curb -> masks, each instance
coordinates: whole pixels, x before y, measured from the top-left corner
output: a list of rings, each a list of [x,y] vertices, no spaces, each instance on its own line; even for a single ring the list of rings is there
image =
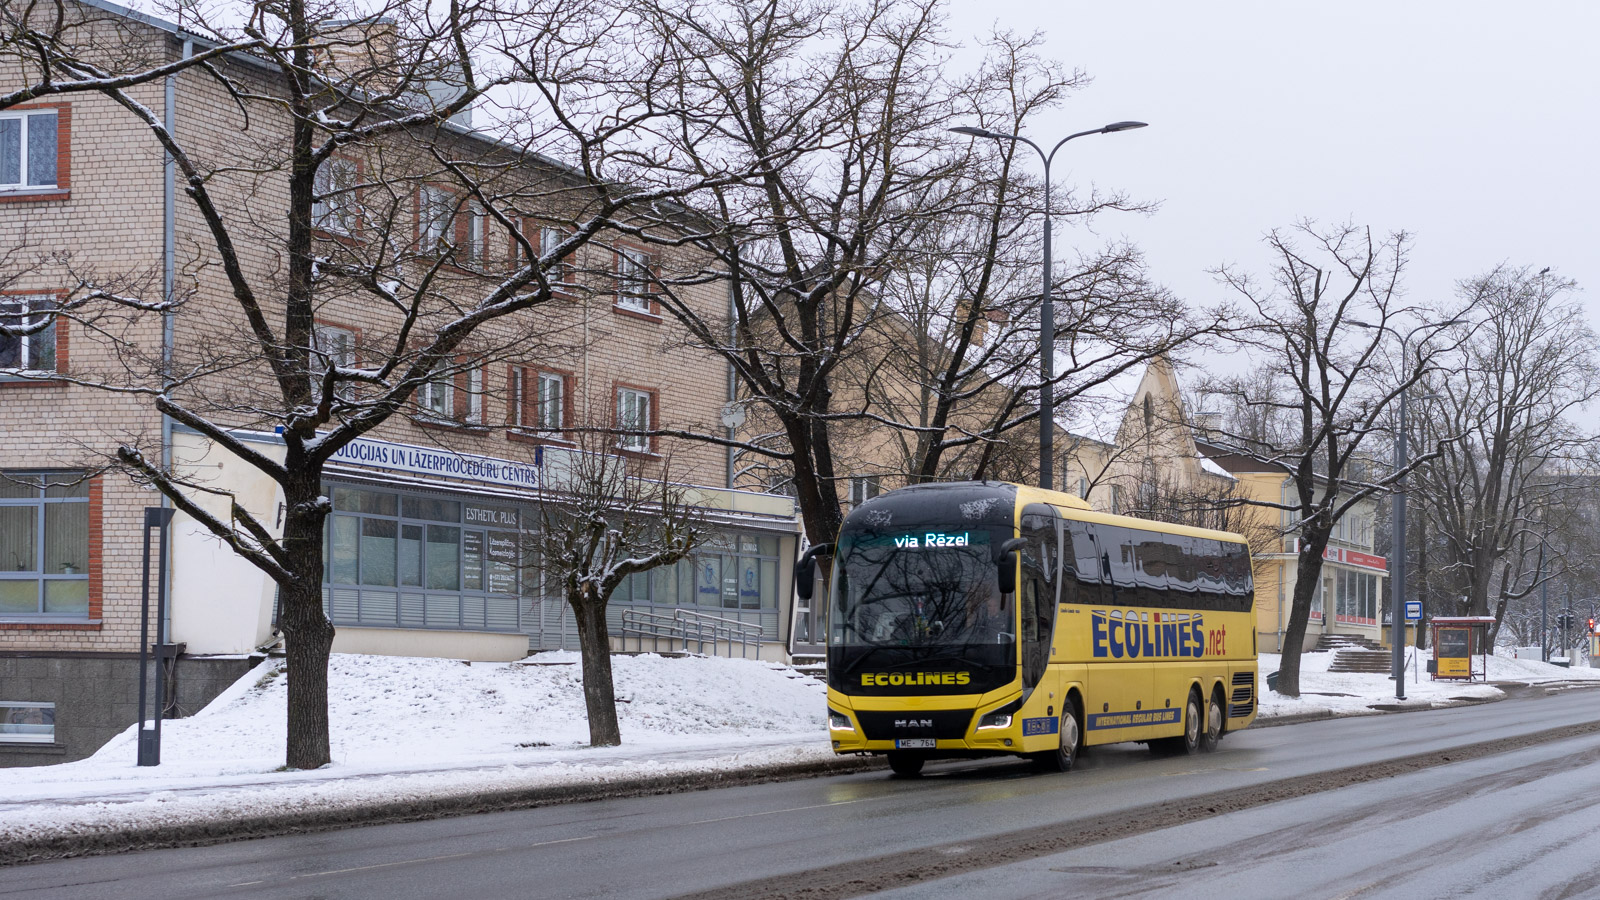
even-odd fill
[[[204,846],[250,839],[319,832],[370,825],[393,824],[572,803],[656,795],[838,775],[887,768],[883,758],[851,756],[816,762],[760,767],[735,771],[632,778],[600,784],[570,785],[500,791],[486,791],[434,798],[370,804],[281,815],[256,816],[222,821],[200,821],[178,824],[73,833],[0,842],[0,867],[58,859],[145,850]]]

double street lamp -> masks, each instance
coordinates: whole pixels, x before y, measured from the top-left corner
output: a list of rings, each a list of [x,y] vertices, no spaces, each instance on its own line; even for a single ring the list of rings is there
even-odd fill
[[[1025,143],[1039,153],[1044,166],[1045,209],[1043,240],[1043,268],[1041,302],[1040,468],[1039,486],[1047,490],[1053,487],[1052,459],[1053,449],[1053,362],[1054,326],[1051,273],[1052,269],[1052,237],[1050,194],[1050,167],[1056,153],[1068,141],[1088,135],[1112,133],[1146,127],[1147,123],[1135,121],[1120,121],[1096,129],[1074,133],[1062,139],[1047,154],[1038,144],[1027,138],[971,126],[951,127],[950,131],[968,136]]]
[[[1401,474],[1396,482],[1392,501],[1393,535],[1390,566],[1392,669],[1397,699],[1406,700],[1404,686],[1405,648],[1405,620],[1404,589],[1406,577],[1406,520],[1407,498],[1405,484],[1406,476]],[[1403,473],[1408,463],[1408,423],[1407,353],[1411,339],[1417,332],[1426,328],[1439,329],[1461,323],[1464,319],[1456,318],[1442,323],[1423,323],[1403,336],[1388,324],[1377,325],[1351,320],[1347,323],[1353,326],[1388,332],[1401,339],[1400,378],[1401,383],[1399,421],[1394,451],[1395,472]]]

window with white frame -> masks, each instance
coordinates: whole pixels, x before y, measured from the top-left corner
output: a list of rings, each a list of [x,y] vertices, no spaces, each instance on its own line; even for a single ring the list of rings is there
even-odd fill
[[[359,219],[359,208],[356,191],[359,180],[359,171],[355,160],[337,157],[326,159],[318,168],[314,180],[313,224],[323,231],[344,235],[355,234]]]
[[[58,113],[54,110],[47,112],[28,112],[0,113],[0,190],[23,190],[55,187],[58,182],[57,162],[58,156]]]
[[[454,210],[454,199],[448,191],[441,188],[425,186],[419,190],[418,213],[418,243],[421,251],[428,252],[437,248],[449,238],[449,230]]]
[[[566,378],[559,374],[547,372],[539,372],[534,375],[535,386],[530,398],[534,401],[532,427],[539,431],[552,434],[563,432],[566,423],[565,412]]]
[[[878,496],[880,489],[880,476],[875,475],[867,476],[852,476],[850,483],[850,504],[859,505],[872,498]]]
[[[540,229],[540,241],[539,250],[541,257],[549,257],[568,236],[563,230],[553,226],[545,226]],[[565,261],[554,265],[548,270],[547,277],[551,280],[561,282],[568,281],[569,266]]]
[[[479,368],[473,368],[464,373],[466,396],[465,421],[471,424],[481,424],[483,420],[483,370]]]
[[[319,323],[313,326],[313,337],[309,367],[312,376],[314,392],[319,391],[322,380],[329,368],[347,368],[355,366],[355,334],[352,330],[332,325]],[[335,393],[340,399],[349,400],[354,397],[354,383],[348,381],[336,382]]]
[[[418,389],[416,396],[418,405],[426,418],[441,420],[454,418],[454,398],[452,378],[447,374],[437,374]]]
[[[652,280],[649,265],[649,256],[641,251],[626,248],[617,250],[616,259],[617,295],[616,304],[621,309],[650,313],[653,296],[650,290]]]
[[[31,702],[0,700],[0,743],[54,743],[55,704],[48,702]]]
[[[652,396],[649,392],[620,387],[617,392],[617,428],[619,432],[618,445],[620,449],[647,453],[650,449],[649,435],[637,433],[651,429],[651,410]]]
[[[56,305],[55,297],[48,295],[32,296],[0,296],[0,346],[0,372],[57,372],[57,324],[50,312]]]
[[[467,250],[470,262],[480,264],[486,261],[487,245],[486,241],[487,227],[487,218],[480,207],[475,202],[468,206],[467,217]]]

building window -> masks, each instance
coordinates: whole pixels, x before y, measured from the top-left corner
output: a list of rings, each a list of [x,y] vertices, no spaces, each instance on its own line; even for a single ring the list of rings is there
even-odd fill
[[[545,226],[540,229],[540,238],[539,251],[542,258],[548,259],[569,235],[562,229],[550,226]],[[546,270],[548,279],[558,282],[566,282],[570,280],[570,265],[564,261],[552,265]]]
[[[762,625],[764,639],[776,639],[779,584],[779,539],[775,536],[752,533],[712,533],[693,556],[672,565],[637,574],[624,581],[611,600],[617,604],[677,607],[710,607],[722,610],[744,610],[741,620]]]
[[[455,200],[448,191],[442,188],[424,186],[419,190],[418,211],[418,245],[421,252],[431,252],[440,246],[446,239],[454,213]]]
[[[519,425],[524,428],[546,434],[557,435],[566,429],[566,404],[567,378],[558,373],[523,370],[523,378],[525,385],[525,400],[520,411]]]
[[[54,296],[0,296],[0,325],[9,330],[0,332],[0,372],[57,372],[57,350],[58,324],[49,311],[55,308],[56,302]]]
[[[314,181],[313,224],[323,231],[347,236],[355,233],[359,220],[359,207],[356,190],[359,180],[359,167],[355,160],[333,157],[324,161],[317,171]]]
[[[58,187],[58,143],[59,113],[53,110],[44,112],[0,113],[0,190],[23,190]]]
[[[487,260],[487,218],[480,207],[475,203],[470,203],[466,215],[465,234],[469,262],[480,265]]]
[[[641,251],[629,249],[619,249],[616,255],[617,296],[615,301],[618,308],[637,312],[652,313],[653,294],[650,289],[652,281],[648,255]]]
[[[651,448],[650,435],[639,433],[651,430],[652,424],[652,393],[640,390],[620,387],[617,392],[616,426],[619,433],[617,445],[619,449],[637,452],[649,452]]]
[[[1090,489],[1089,480],[1085,477],[1079,477],[1078,484],[1077,494],[1080,499],[1087,499]]]
[[[330,367],[349,368],[355,366],[355,331],[334,325],[318,323],[313,328],[312,353],[308,364],[312,377],[314,395],[318,395],[323,377]],[[353,400],[355,393],[355,383],[348,381],[335,381],[335,396],[342,400]]]
[[[521,525],[526,509],[488,499],[419,493],[397,493],[354,486],[324,485],[334,504],[325,529],[324,597],[330,619],[337,624],[481,630],[512,632],[520,627],[519,578],[525,566]]]
[[[90,522],[89,486],[82,473],[27,473],[0,472],[0,619],[43,616],[86,619],[90,608],[89,574]]]
[[[47,702],[28,702],[0,700],[0,743],[54,743],[55,704]]]
[[[850,481],[850,503],[857,506],[872,498],[876,497],[880,492],[880,476],[876,475],[868,476],[853,476]]]
[[[454,417],[454,402],[452,378],[448,375],[436,375],[419,388],[417,394],[417,403],[426,418],[437,420],[448,420]]]

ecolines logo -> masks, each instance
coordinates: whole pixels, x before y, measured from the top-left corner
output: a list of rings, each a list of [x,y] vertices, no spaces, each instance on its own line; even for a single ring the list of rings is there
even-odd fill
[[[1093,656],[1097,658],[1154,658],[1161,657],[1194,658],[1225,655],[1225,629],[1207,631],[1203,626],[1203,616],[1199,614],[1175,613],[1147,613],[1116,610],[1094,610],[1091,614],[1093,645]]]
[[[862,673],[861,685],[868,686],[968,685],[971,679],[969,672],[936,672],[884,673]]]

